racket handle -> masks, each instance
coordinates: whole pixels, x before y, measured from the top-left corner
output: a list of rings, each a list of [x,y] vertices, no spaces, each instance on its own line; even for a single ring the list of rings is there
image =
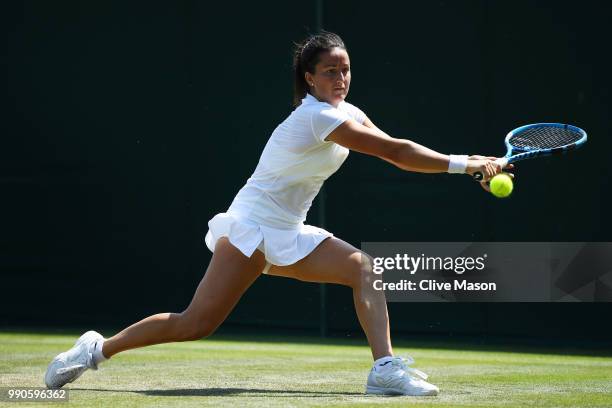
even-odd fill
[[[508,159],[506,158],[499,158],[494,161],[499,165],[500,165],[502,169],[506,167],[508,164]],[[474,180],[478,181],[482,181],[483,180],[483,176],[482,172],[478,171],[473,174],[473,176]]]

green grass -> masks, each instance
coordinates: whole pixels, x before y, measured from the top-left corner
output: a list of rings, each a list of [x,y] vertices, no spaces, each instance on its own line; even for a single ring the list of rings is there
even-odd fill
[[[361,341],[333,339],[321,344],[317,338],[299,337],[279,338],[241,334],[217,336],[202,341],[161,345],[130,351],[116,356],[97,372],[89,371],[74,383],[69,384],[70,400],[69,405],[37,403],[30,406],[111,407],[149,407],[153,406],[206,407],[230,406],[235,407],[375,406],[466,407],[612,407],[612,356],[585,353],[569,355],[555,354],[541,348],[518,352],[505,351],[489,347],[485,350],[446,343],[403,343],[396,347],[396,354],[411,354],[416,360],[415,366],[430,374],[430,380],[441,388],[441,394],[436,397],[379,397],[362,395],[371,360],[369,350]],[[47,364],[57,353],[71,347],[78,333],[58,334],[23,332],[0,332],[0,387],[19,386],[40,387]],[[0,402],[0,406],[23,407],[27,405]]]

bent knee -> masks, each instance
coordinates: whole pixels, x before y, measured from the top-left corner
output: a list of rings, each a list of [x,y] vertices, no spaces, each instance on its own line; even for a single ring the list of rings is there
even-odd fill
[[[360,287],[374,280],[373,267],[373,258],[362,252],[356,252],[349,257],[348,264],[347,285],[353,288]]]
[[[199,318],[188,313],[184,312],[180,314],[178,329],[178,334],[181,341],[190,341],[197,340],[208,337],[214,333],[219,325],[215,324],[212,324],[204,318]]]

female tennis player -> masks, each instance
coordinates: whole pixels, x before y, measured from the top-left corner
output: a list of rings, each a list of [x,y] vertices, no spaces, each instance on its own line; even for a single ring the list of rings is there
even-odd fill
[[[390,329],[384,292],[373,289],[370,257],[323,229],[303,224],[312,202],[325,180],[340,167],[351,150],[378,157],[404,170],[425,173],[483,173],[486,181],[501,171],[492,157],[441,154],[411,141],[391,137],[376,127],[360,109],[345,101],[351,81],[351,67],[346,47],[340,37],[333,33],[322,32],[312,36],[296,47],[294,58],[295,109],[273,132],[264,149],[257,167],[225,213],[216,214],[209,222],[205,242],[213,253],[210,264],[188,307],[180,313],[162,313],[145,318],[106,340],[95,331],[88,331],[79,338],[72,349],[60,354],[50,364],[44,377],[48,388],[58,388],[75,380],[88,369],[97,369],[100,363],[123,351],[155,344],[195,340],[211,335],[225,319],[243,294],[262,273],[293,278],[304,281],[341,284],[352,287],[356,312],[371,348],[374,364],[367,379],[366,394],[436,395],[439,388],[427,382],[425,373],[407,366],[413,361],[394,356],[390,338]]]

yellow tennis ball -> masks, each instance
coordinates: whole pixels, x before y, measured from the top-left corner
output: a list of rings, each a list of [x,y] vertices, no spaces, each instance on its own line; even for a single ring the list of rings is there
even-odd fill
[[[505,173],[501,173],[493,177],[490,181],[490,187],[491,193],[495,196],[499,198],[503,198],[507,197],[512,193],[513,189],[513,183],[512,179],[509,175]]]

